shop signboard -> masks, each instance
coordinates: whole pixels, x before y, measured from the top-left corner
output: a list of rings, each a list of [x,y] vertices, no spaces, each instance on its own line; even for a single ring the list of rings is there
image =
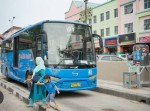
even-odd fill
[[[119,40],[119,45],[128,45],[135,44],[135,33],[131,33],[129,34],[119,35],[119,36],[118,40],[119,38],[118,42]]]
[[[139,40],[140,43],[150,43],[150,36],[146,36],[144,37],[140,37]]]
[[[116,46],[117,44],[117,38],[108,38],[110,39],[105,39],[105,46]]]

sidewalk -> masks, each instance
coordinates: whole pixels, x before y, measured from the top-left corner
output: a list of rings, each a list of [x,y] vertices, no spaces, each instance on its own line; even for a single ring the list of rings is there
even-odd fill
[[[150,87],[134,88],[129,89],[127,88],[123,88],[123,84],[122,83],[112,82],[113,81],[98,80],[97,83],[97,89],[93,90],[101,93],[109,94],[115,96],[121,97],[132,100],[140,102],[143,102],[150,105]]]

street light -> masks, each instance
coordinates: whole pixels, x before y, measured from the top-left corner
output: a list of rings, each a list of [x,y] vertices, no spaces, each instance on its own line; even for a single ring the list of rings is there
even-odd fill
[[[13,28],[13,24],[15,17],[13,16],[14,17],[10,20],[9,21],[11,22],[10,35],[13,34],[13,30],[12,32]]]
[[[84,0],[85,4],[85,23],[87,23],[87,6],[88,0]]]
[[[12,19],[13,20],[9,20],[11,23],[11,27],[13,27],[13,22],[15,18],[14,16]]]

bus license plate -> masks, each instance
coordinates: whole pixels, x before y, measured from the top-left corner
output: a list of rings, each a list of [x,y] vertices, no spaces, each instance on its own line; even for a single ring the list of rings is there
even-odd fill
[[[71,87],[80,87],[82,85],[79,83],[73,83],[72,82]]]

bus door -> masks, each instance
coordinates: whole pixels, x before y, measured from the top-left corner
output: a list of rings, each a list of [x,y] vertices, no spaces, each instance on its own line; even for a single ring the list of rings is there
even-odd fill
[[[13,55],[13,68],[12,66],[13,70],[13,74],[17,77],[18,77],[18,67],[19,53],[19,37],[15,37],[14,40],[14,44],[13,48],[14,46]]]

